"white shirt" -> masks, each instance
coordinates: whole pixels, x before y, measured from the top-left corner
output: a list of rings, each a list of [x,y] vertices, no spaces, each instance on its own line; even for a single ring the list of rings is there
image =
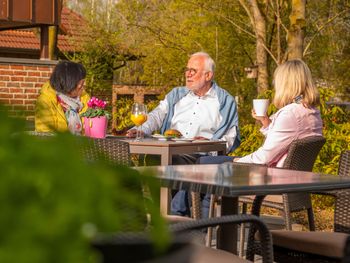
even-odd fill
[[[204,96],[200,97],[191,92],[190,92],[178,102],[175,104],[174,115],[171,121],[171,128],[180,131],[185,138],[192,138],[196,136],[201,136],[210,139],[214,136],[213,135],[221,123],[222,117],[220,113],[220,107],[217,95],[214,89],[211,88]],[[142,129],[144,133],[150,135],[154,130],[159,130],[168,111],[169,106],[166,97],[148,116],[148,120],[143,124]],[[227,142],[227,149],[232,146],[237,134],[236,127],[233,127],[220,139]]]

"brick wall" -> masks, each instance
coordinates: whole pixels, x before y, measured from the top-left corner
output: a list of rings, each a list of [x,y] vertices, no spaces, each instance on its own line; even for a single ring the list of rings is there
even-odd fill
[[[34,113],[36,98],[41,87],[49,78],[53,69],[57,62],[58,61],[49,61],[29,59],[5,58],[0,58],[0,103],[9,106],[9,111],[11,116],[24,116],[30,120],[34,120]]]

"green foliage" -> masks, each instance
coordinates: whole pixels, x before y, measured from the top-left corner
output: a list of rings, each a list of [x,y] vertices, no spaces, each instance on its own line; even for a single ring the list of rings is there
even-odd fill
[[[120,231],[140,231],[144,229],[146,221],[145,214],[145,206],[156,222],[152,229],[152,234],[158,245],[164,246],[168,238],[165,226],[160,217],[159,206],[159,184],[153,176],[146,173],[141,175],[136,170],[122,166],[109,166],[103,163],[88,163],[83,160],[81,152],[77,146],[77,139],[85,139],[67,134],[60,134],[49,138],[40,138],[27,135],[21,132],[24,128],[24,124],[19,120],[9,119],[5,111],[1,109],[0,114],[1,119],[0,140],[0,164],[1,168],[0,189],[1,216],[0,221],[0,262],[8,263],[13,262],[38,263],[43,262],[97,262],[98,256],[90,247],[89,240],[99,233],[110,233]],[[150,186],[153,202],[144,202],[140,188],[140,180]]]
[[[252,124],[248,124],[246,125],[245,125],[240,128],[241,140],[241,145],[233,152],[229,155],[236,156],[244,156],[251,153],[255,151],[262,145],[264,138],[264,137],[259,130],[259,126]]]
[[[109,118],[110,120],[110,113],[104,109],[98,108],[99,109],[88,108],[88,110],[80,115],[83,117],[93,118],[95,117],[106,116],[108,120]]]
[[[113,117],[115,123],[117,124],[116,127],[117,130],[122,130],[129,127],[134,126],[133,122],[130,119],[132,106],[133,102],[133,98],[120,96],[116,102],[116,113]],[[150,112],[157,106],[158,106],[159,101],[157,100],[151,100],[145,103],[147,107],[149,113]]]
[[[350,149],[350,124],[348,121],[350,117],[350,112],[343,109],[338,106],[331,105],[327,105],[326,102],[330,100],[330,98],[334,97],[334,92],[330,89],[325,88],[320,90],[320,94],[321,102],[320,108],[323,121],[324,125],[324,136],[327,140],[320,153],[315,163],[314,171],[319,172],[330,174],[337,174],[337,169],[341,152]]]
[[[116,112],[114,116],[113,114],[114,123],[116,123],[116,129],[118,130],[122,130],[125,128],[133,126],[133,124],[131,120],[130,119],[133,100],[132,98],[124,97],[118,97],[115,107],[116,107]]]

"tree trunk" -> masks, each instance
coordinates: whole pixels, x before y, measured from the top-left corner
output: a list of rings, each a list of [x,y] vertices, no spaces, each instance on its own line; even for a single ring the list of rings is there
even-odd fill
[[[288,51],[287,58],[288,60],[293,59],[302,59],[303,57],[304,33],[304,29],[306,25],[305,13],[306,5],[306,0],[292,0],[292,11],[290,17],[290,27],[288,31],[287,42],[288,40]]]
[[[256,0],[250,0],[250,7],[252,12],[252,16],[254,20],[255,33],[256,37],[256,62],[258,67],[257,86],[257,92],[259,93],[263,92],[267,90],[269,86],[268,79],[267,59],[266,42],[266,23],[265,19],[260,10],[258,4]]]

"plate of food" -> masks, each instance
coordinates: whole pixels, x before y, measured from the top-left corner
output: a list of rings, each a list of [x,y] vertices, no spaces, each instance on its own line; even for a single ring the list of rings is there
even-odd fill
[[[154,134],[150,137],[157,139],[158,140],[169,140],[178,138],[182,138],[182,133],[177,130],[173,129],[169,129],[164,132],[164,135],[160,134]]]

